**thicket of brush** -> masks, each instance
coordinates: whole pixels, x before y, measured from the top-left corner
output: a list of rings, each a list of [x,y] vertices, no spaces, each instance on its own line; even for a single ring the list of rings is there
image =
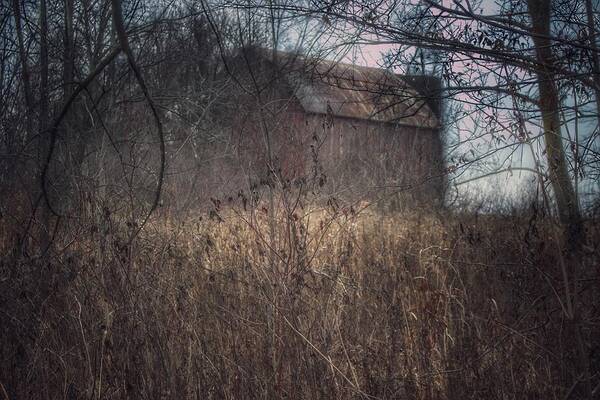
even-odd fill
[[[448,213],[389,213],[332,205],[320,210],[297,209],[275,215],[274,231],[270,231],[268,209],[258,209],[253,213],[216,204],[211,213],[180,216],[156,216],[131,244],[124,233],[131,229],[108,213],[98,225],[72,226],[44,257],[26,256],[17,250],[5,225],[0,270],[0,399],[223,399],[269,398],[320,399],[380,398],[385,399],[552,399],[577,398],[600,381],[600,319],[598,225],[590,223],[577,270],[563,268],[566,254],[551,223],[527,217],[459,216]],[[590,376],[572,376],[586,362]]]

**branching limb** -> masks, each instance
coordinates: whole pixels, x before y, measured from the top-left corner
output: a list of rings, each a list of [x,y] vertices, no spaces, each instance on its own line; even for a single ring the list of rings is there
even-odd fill
[[[151,97],[147,86],[131,50],[129,46],[128,39],[123,20],[121,2],[120,0],[111,0],[113,15],[113,20],[119,44],[126,55],[130,66],[140,87],[153,115],[157,129],[160,143],[160,167],[157,187],[155,195],[154,201],[144,220],[132,238],[137,235],[153,212],[159,205],[164,177],[166,159],[165,155],[166,151],[165,148],[164,129],[158,113],[157,107]]]

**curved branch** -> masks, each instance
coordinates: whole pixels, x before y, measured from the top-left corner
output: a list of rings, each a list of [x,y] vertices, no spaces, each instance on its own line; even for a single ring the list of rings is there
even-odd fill
[[[75,89],[65,103],[58,116],[54,121],[48,132],[50,136],[50,143],[48,153],[41,174],[41,183],[44,200],[46,205],[53,215],[58,216],[62,216],[51,206],[47,189],[47,175],[54,151],[56,143],[58,129],[61,123],[66,116],[71,106],[81,92],[85,90],[87,87],[120,52],[122,48],[116,47],[99,63],[94,71],[82,82]]]
[[[147,86],[131,50],[129,46],[128,39],[123,20],[121,2],[120,0],[111,0],[113,15],[113,20],[119,44],[127,56],[128,62],[131,68],[147,102],[152,112],[157,128],[160,144],[160,167],[158,183],[155,196],[154,201],[144,220],[132,238],[133,239],[142,228],[154,210],[158,207],[160,200],[164,178],[165,166],[165,151],[164,129],[158,113],[157,107],[151,97]]]

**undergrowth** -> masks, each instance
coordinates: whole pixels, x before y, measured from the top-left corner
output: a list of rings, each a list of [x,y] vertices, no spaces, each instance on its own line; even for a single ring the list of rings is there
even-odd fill
[[[0,272],[0,384],[0,398],[15,399],[244,399],[259,398],[282,399],[552,399],[575,398],[583,391],[584,377],[572,377],[574,366],[587,361],[592,389],[600,380],[598,226],[588,223],[588,242],[581,251],[578,270],[568,270],[567,286],[560,266],[564,259],[564,246],[557,242],[552,223],[525,218],[421,213],[388,213],[350,209],[280,212],[270,232],[268,211],[245,212],[222,207],[209,213],[157,217],[130,243],[126,231],[110,214],[102,224],[78,228],[57,240],[48,254],[38,257],[14,251],[6,228]],[[571,324],[568,306],[577,312],[577,325]],[[580,342],[570,327],[577,326]]]

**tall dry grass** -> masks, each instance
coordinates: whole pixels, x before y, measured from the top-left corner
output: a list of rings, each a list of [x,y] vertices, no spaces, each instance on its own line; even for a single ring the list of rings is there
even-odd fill
[[[584,377],[572,375],[582,360],[588,363],[592,387],[600,381],[598,226],[590,223],[578,270],[569,272],[569,300],[560,266],[564,256],[551,223],[526,218],[422,213],[387,213],[330,205],[323,210],[296,209],[276,215],[274,232],[269,232],[268,210],[245,211],[234,207],[225,209],[219,205],[209,213],[157,217],[132,244],[126,241],[127,227],[108,214],[102,226],[74,228],[57,242],[52,253],[41,258],[23,255],[6,246],[0,266],[1,399],[250,399],[255,398],[288,399],[553,399],[576,398],[584,393]],[[568,319],[567,303],[578,311],[578,329],[583,341],[577,342]]]

